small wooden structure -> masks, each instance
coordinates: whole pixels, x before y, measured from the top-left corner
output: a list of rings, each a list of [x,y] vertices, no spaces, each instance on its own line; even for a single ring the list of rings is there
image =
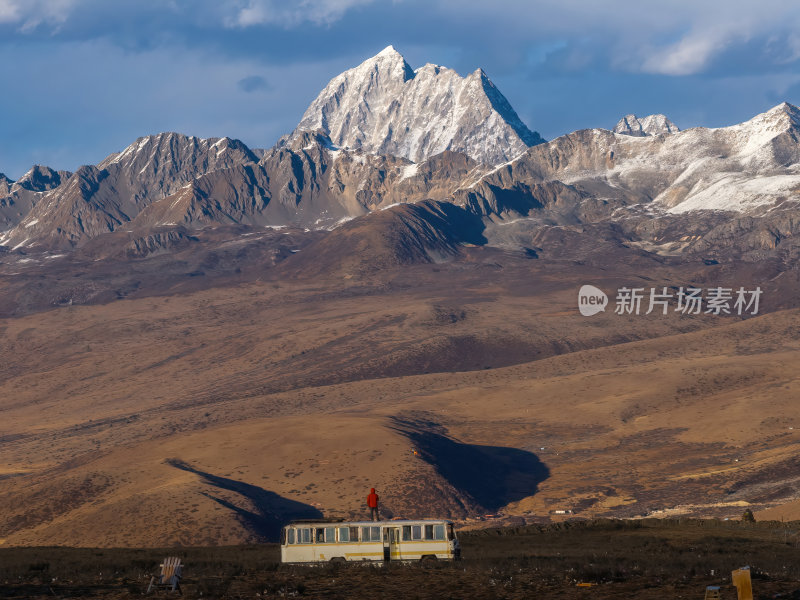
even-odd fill
[[[161,570],[160,576],[152,576],[146,593],[150,593],[153,588],[167,588],[171,591],[177,591],[182,595],[180,584],[182,565],[179,557],[167,557],[160,566]]]
[[[707,586],[705,593],[704,600],[720,600],[720,586]]]

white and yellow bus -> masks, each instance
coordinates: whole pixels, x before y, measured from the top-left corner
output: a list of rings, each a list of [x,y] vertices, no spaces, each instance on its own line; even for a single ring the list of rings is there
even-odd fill
[[[283,528],[281,540],[281,558],[283,563],[299,563],[385,561],[431,561],[439,559],[452,560],[460,558],[460,546],[452,522],[447,520],[345,521],[304,520],[292,522]]]

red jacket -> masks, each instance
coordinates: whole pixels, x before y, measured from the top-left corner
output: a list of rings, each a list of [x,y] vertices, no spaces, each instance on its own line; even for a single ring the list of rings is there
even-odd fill
[[[378,504],[379,496],[375,493],[375,489],[371,487],[370,493],[367,497],[367,504],[369,508],[377,508]]]

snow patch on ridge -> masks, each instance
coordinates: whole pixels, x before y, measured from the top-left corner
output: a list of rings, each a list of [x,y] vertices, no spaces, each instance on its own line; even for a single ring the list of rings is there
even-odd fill
[[[399,182],[404,180],[415,176],[418,172],[419,165],[417,163],[413,163],[404,167],[403,168],[402,173]]]
[[[708,184],[690,195],[687,199],[668,210],[669,213],[678,214],[696,210],[719,210],[743,212],[763,205],[770,204],[780,199],[794,197],[800,201],[800,175],[779,175],[751,177],[733,174],[724,174],[715,181]]]

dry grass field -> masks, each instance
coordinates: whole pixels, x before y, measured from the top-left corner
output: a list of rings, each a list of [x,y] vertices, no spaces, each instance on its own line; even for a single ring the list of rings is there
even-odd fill
[[[544,262],[476,249],[455,261],[368,272],[336,272],[327,277],[302,277],[303,262],[280,273],[255,271],[235,284],[165,288],[148,281],[127,299],[25,311],[0,321],[0,438],[3,450],[0,460],[0,545],[21,546],[147,547],[247,543],[274,540],[281,523],[298,516],[360,516],[368,487],[378,488],[386,515],[452,517],[467,527],[556,520],[555,510],[572,510],[575,518],[689,515],[739,517],[746,506],[761,511],[797,498],[800,311],[792,307],[795,272],[774,277],[765,292],[764,314],[748,319],[702,315],[580,316],[575,308],[578,285],[589,282],[609,290],[639,282],[645,285],[738,284],[762,275],[752,265],[677,267],[668,265],[616,264],[613,269],[573,262]],[[479,521],[487,512],[501,515],[495,521]]]

